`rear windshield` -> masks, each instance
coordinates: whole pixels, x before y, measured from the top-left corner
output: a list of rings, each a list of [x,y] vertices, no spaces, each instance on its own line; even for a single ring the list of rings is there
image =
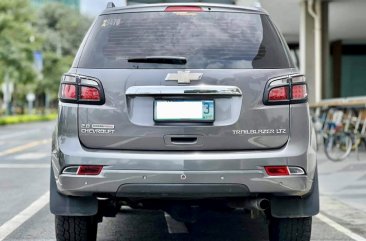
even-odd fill
[[[96,22],[83,50],[78,68],[180,68],[203,69],[275,69],[292,67],[280,38],[267,16],[258,14],[244,13],[220,12],[142,12],[138,13],[128,13],[104,15],[100,16]],[[148,56],[177,56],[186,58],[187,62],[183,65],[152,63],[138,63],[128,62],[128,58],[144,57]]]

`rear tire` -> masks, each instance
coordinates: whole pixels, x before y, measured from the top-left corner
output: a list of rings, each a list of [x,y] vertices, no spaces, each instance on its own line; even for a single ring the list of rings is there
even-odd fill
[[[311,237],[311,233],[312,217],[306,217],[304,218],[271,218],[269,224],[269,235],[270,241],[310,241]]]
[[[97,222],[94,217],[76,216],[55,216],[56,240],[59,241],[95,241],[97,236]]]

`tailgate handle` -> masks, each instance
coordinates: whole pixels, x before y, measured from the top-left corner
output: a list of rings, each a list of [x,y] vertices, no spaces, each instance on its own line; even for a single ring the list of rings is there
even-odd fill
[[[195,144],[197,143],[197,139],[199,138],[196,137],[171,137],[171,143],[174,144],[180,144],[184,145],[189,144]]]

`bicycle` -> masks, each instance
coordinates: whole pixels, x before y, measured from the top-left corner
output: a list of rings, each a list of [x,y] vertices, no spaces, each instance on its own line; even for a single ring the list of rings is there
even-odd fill
[[[351,112],[349,111],[348,117],[345,122],[344,126],[343,123],[344,111],[334,108],[328,109],[326,120],[324,124],[323,131],[324,149],[325,155],[326,153],[327,158],[333,161],[341,161],[347,158],[350,154],[352,150],[354,137],[351,132],[348,131],[352,118]]]

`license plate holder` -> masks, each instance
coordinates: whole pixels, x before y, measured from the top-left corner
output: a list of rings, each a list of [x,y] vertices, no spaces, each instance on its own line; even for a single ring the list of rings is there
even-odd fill
[[[154,121],[157,122],[215,122],[215,104],[214,100],[189,100],[179,99],[175,100],[169,99],[163,99],[159,100],[154,100]]]

